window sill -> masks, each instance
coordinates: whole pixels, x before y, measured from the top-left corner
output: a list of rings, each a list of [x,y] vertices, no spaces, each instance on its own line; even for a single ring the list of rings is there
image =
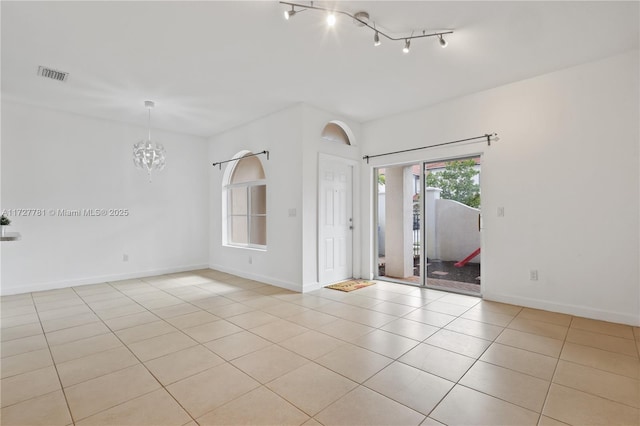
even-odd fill
[[[244,246],[242,245],[227,244],[223,243],[222,245],[223,247],[239,249],[254,251],[263,252],[267,252],[267,247]]]

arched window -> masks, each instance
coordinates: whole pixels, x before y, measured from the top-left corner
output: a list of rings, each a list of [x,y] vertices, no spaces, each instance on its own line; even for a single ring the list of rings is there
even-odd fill
[[[337,121],[331,121],[325,125],[322,132],[321,137],[325,140],[342,144],[348,145],[352,145],[352,135],[351,131],[347,125],[341,122]]]
[[[266,219],[266,183],[264,170],[261,162],[256,155],[242,158],[235,162],[226,186],[227,208],[227,244],[232,245],[265,249],[267,244]]]

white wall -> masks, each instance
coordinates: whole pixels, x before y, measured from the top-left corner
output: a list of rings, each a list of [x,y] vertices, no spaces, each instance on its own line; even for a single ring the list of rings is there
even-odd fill
[[[302,185],[302,166],[301,162],[303,139],[303,109],[301,105],[276,113],[216,136],[209,139],[210,221],[210,253],[209,264],[212,268],[269,283],[301,292],[302,260],[302,205],[301,201]],[[230,159],[241,150],[256,152],[267,150],[271,153],[268,161],[265,156],[259,156],[265,172],[267,185],[267,251],[225,246],[222,240],[222,197],[223,175],[226,167],[230,167],[231,163],[224,164],[221,171],[217,166],[212,168],[211,163]],[[289,209],[295,209],[297,215],[289,216]]]
[[[210,239],[210,267],[298,291],[307,291],[318,288],[317,249],[317,216],[318,160],[320,152],[354,160],[358,158],[359,148],[321,140],[321,133],[325,124],[332,120],[341,120],[348,124],[358,139],[360,130],[357,124],[307,105],[300,105],[278,112],[211,138],[209,144],[210,163],[232,158],[240,150],[258,151],[270,150],[270,161],[261,156],[267,180],[267,251],[262,251],[226,246],[222,242],[222,208],[221,203],[224,165],[222,171],[212,167],[210,173],[211,220]],[[354,253],[354,264],[359,266],[361,258]],[[354,204],[354,214],[360,214],[357,200]],[[354,248],[359,244],[359,233],[354,241]],[[290,209],[295,209],[296,216],[289,216]]]
[[[392,150],[422,146],[497,131],[501,139],[488,148],[486,143],[452,146],[376,159],[371,166],[392,162],[431,160],[482,153],[483,240],[482,291],[485,298],[601,319],[640,325],[639,244],[639,77],[638,50],[603,60],[552,73],[461,98],[429,108],[363,124],[363,154],[375,154]],[[362,175],[363,182],[372,182],[372,167],[364,167]],[[373,188],[369,185],[362,204],[371,206]],[[371,258],[364,257],[362,271],[373,272]],[[539,282],[529,281],[530,269],[539,270]],[[370,250],[373,235],[366,233],[362,244]],[[363,220],[371,224],[371,211],[363,209]],[[505,217],[497,217],[497,207],[504,207]]]
[[[21,232],[22,241],[2,243],[2,293],[7,294],[93,283],[207,267],[208,196],[207,192],[206,141],[200,138],[168,132],[153,131],[154,139],[164,144],[167,152],[167,165],[165,170],[153,174],[153,182],[149,183],[145,172],[134,168],[131,157],[133,144],[146,136],[145,128],[3,101],[2,106],[2,208],[65,209],[129,209],[128,217],[53,217],[49,213],[44,217],[12,217],[12,231]],[[128,254],[129,262],[123,262],[123,254]]]

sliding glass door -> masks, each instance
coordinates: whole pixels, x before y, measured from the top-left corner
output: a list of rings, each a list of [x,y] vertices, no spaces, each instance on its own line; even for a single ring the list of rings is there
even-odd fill
[[[375,172],[377,193],[376,202],[376,255],[377,261],[376,278],[467,294],[480,295],[480,245],[480,174],[481,156],[379,168]]]

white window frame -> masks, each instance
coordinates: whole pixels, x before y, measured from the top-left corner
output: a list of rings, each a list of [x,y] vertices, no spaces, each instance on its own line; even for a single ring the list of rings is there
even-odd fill
[[[226,245],[236,247],[248,248],[266,251],[268,245],[255,244],[251,243],[252,239],[252,223],[251,218],[256,217],[265,217],[265,223],[267,218],[266,207],[266,199],[265,202],[265,214],[251,214],[252,208],[251,189],[255,187],[264,186],[265,188],[265,198],[266,196],[267,186],[266,179],[262,180],[253,181],[234,184],[229,184],[225,186],[226,194],[226,216],[227,228]],[[246,214],[232,214],[232,203],[231,196],[233,188],[246,188],[247,204],[247,210]],[[246,217],[247,237],[247,243],[240,243],[232,241],[233,236],[232,227],[233,224],[232,217]]]

